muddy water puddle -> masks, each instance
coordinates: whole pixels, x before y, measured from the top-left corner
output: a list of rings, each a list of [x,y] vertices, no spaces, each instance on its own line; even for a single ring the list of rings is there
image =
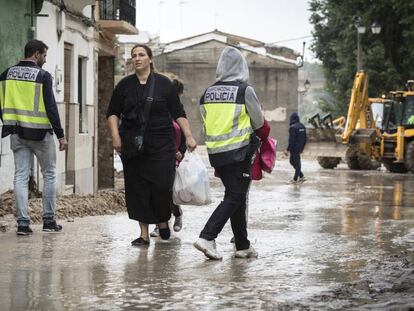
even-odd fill
[[[167,242],[153,239],[148,249],[132,248],[129,242],[139,235],[138,225],[124,214],[88,217],[64,223],[64,233],[53,235],[42,234],[40,226],[34,226],[34,236],[17,238],[12,231],[0,235],[2,250],[0,254],[0,301],[4,310],[157,310],[310,310],[359,309],[386,310],[414,305],[414,259],[413,255],[414,229],[414,179],[412,175],[392,175],[381,172],[351,172],[345,169],[330,171],[319,170],[313,163],[304,161],[308,181],[299,186],[287,185],[292,169],[281,160],[272,176],[268,175],[262,183],[253,183],[249,199],[249,238],[259,254],[259,259],[242,260],[233,258],[232,234],[228,224],[217,240],[218,248],[223,255],[223,261],[208,261],[191,246],[221,197],[221,187],[213,188],[213,204],[203,207],[184,207],[184,229]]]

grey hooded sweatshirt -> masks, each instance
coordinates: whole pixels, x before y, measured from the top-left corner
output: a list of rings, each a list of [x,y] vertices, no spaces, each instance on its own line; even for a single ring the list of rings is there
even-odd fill
[[[247,63],[245,59],[239,50],[233,47],[226,47],[223,51],[219,59],[216,71],[216,82],[220,81],[225,82],[242,82],[247,83],[249,78],[249,71]],[[245,93],[245,103],[248,114],[251,120],[251,125],[254,130],[258,129],[264,125],[264,119],[261,111],[261,107],[254,89],[250,86],[247,86]]]

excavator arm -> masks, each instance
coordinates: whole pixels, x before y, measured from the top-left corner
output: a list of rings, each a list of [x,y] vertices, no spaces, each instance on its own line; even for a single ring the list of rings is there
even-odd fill
[[[351,97],[348,108],[348,112],[345,125],[344,130],[341,136],[341,142],[347,144],[350,142],[351,136],[355,134],[357,127],[361,129],[367,129],[368,127],[367,114],[371,113],[371,120],[372,118],[372,113],[369,106],[368,93],[368,78],[367,74],[363,71],[359,71],[356,75],[354,80]]]

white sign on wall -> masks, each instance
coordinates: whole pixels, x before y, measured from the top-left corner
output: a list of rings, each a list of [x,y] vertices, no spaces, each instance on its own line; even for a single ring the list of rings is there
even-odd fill
[[[287,117],[286,114],[286,108],[284,107],[278,107],[273,110],[264,110],[264,116],[267,121],[270,121],[281,122],[285,121]]]

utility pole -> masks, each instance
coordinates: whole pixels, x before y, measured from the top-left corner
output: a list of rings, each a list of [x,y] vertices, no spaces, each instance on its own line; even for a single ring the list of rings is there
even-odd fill
[[[183,13],[183,7],[185,3],[186,5],[187,1],[181,0],[179,1],[180,11],[180,28],[182,37],[184,33],[183,24],[183,18],[184,20]]]

